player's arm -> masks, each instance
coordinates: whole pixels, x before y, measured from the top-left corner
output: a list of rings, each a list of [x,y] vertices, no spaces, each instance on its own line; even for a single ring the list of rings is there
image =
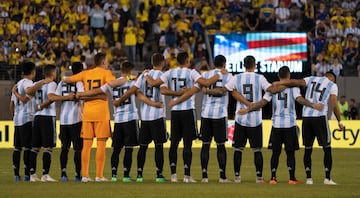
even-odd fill
[[[337,96],[334,94],[330,94],[330,100],[333,110],[335,116],[338,122],[339,127],[342,131],[344,128],[344,127],[341,121],[341,116],[339,108],[337,104]]]
[[[12,90],[12,92],[18,100],[22,102],[23,103],[27,103],[31,98],[31,96],[27,95],[23,95],[19,93],[17,88],[16,85],[15,85]]]
[[[199,91],[199,88],[195,86],[190,89],[184,92],[184,94],[183,94],[179,97],[174,100],[169,101],[168,106],[171,107],[175,106],[176,105],[185,101],[191,97]]]
[[[110,82],[106,83],[112,88],[118,87],[124,85],[127,81],[127,79],[123,77],[119,78],[118,78],[114,80],[111,80]]]
[[[281,82],[279,81],[275,82],[271,85],[271,86],[266,89],[266,91],[271,93],[273,94],[281,92],[287,88],[287,86],[277,83],[277,82]]]
[[[180,96],[185,93],[185,92],[187,89],[188,88],[183,88],[179,91],[176,91],[172,90],[165,86],[161,86],[160,89],[160,91],[162,95],[171,96]]]
[[[265,106],[269,101],[265,99],[262,99],[262,100],[256,103],[252,103],[248,108],[241,108],[237,113],[241,115],[243,115],[253,111],[256,111]]]
[[[148,84],[152,87],[157,87],[164,83],[162,79],[160,78],[154,79],[147,74],[149,73],[144,73],[145,78]]]
[[[75,95],[72,91],[71,93],[68,94],[70,95],[65,96],[61,96],[57,95],[54,93],[49,93],[48,95],[48,99],[51,101],[68,101],[73,100],[75,99]]]
[[[161,102],[155,102],[150,99],[144,95],[141,91],[137,91],[136,94],[137,98],[142,102],[151,106],[158,108],[163,108],[163,103]]]
[[[108,92],[100,94],[94,96],[88,97],[81,97],[81,99],[85,101],[100,100],[107,100],[108,98]]]
[[[44,85],[48,83],[53,81],[54,80],[50,78],[46,78],[38,82],[32,86],[25,89],[25,93],[28,95],[32,96],[36,94],[34,93]]]
[[[246,100],[246,98],[235,89],[231,91],[231,93],[234,98],[238,101],[246,105],[246,106],[250,106],[252,103],[250,101]]]
[[[10,103],[9,107],[11,115],[12,115],[13,118],[14,116],[15,108],[15,104],[13,100],[11,100]]]
[[[121,98],[118,99],[113,101],[113,105],[116,107],[120,106],[120,104],[124,102],[126,100],[132,95],[136,93],[138,89],[138,87],[134,86],[131,87],[131,88],[124,93],[121,97]]]
[[[205,94],[215,96],[220,96],[224,95],[227,91],[228,90],[224,87],[219,87],[211,89],[210,89],[206,87],[202,87],[202,92]]]
[[[306,81],[303,79],[287,79],[289,80],[285,80],[274,82],[273,85],[276,84],[274,85],[278,84],[283,85],[289,87],[293,87],[300,86],[305,87],[306,85]]]
[[[296,98],[296,101],[300,103],[302,105],[310,107],[315,109],[319,111],[321,111],[323,108],[323,104],[319,103],[313,104],[315,103],[313,103],[301,96],[300,96]]]
[[[55,101],[47,100],[43,102],[44,103],[38,104],[36,105],[36,109],[34,110],[39,111],[43,109],[46,108],[54,102]]]
[[[221,77],[220,74],[217,74],[208,79],[203,78],[203,77],[198,78],[198,80],[196,82],[203,86],[208,87],[213,84],[216,83],[217,80]]]

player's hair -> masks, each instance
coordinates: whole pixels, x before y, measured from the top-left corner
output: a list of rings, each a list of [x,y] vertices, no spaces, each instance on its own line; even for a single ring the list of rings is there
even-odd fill
[[[98,53],[94,56],[94,62],[96,66],[100,66],[105,59],[106,58],[106,54],[100,52]]]
[[[217,55],[214,60],[214,66],[218,68],[224,67],[222,66],[226,63],[226,59],[225,56],[221,55]]]
[[[35,68],[36,67],[34,63],[32,62],[26,62],[24,63],[23,64],[23,69],[22,67],[23,73],[23,75],[30,75]]]
[[[151,58],[151,62],[153,66],[160,66],[160,64],[164,61],[164,57],[163,55],[159,53],[154,53],[156,54],[153,54]]]
[[[255,60],[254,56],[249,56],[251,55],[247,56],[244,58],[244,65],[246,69],[249,69],[254,67],[255,65]]]
[[[121,72],[128,73],[136,66],[134,64],[128,61],[124,61],[121,65]]]
[[[83,64],[80,62],[75,62],[71,65],[72,73],[75,74],[76,74],[82,71],[83,69]]]
[[[279,78],[283,79],[287,77],[290,73],[290,70],[288,66],[284,66],[280,68],[278,72],[278,74]]]
[[[49,65],[51,64],[47,65],[46,65],[43,70],[44,72],[45,77],[48,77],[52,75],[52,72],[56,70],[56,66],[54,65]]]
[[[327,72],[326,71],[325,76],[328,75],[332,75],[334,78],[334,83],[336,83],[336,77],[335,73],[331,70]]]
[[[183,65],[184,65],[189,57],[187,52],[180,52],[179,54],[178,52],[177,59],[178,64]]]

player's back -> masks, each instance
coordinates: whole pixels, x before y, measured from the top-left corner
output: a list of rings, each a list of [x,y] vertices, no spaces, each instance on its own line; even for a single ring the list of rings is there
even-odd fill
[[[85,92],[93,89],[99,88],[106,83],[111,81],[115,79],[110,70],[105,69],[100,67],[95,67],[95,68],[88,70],[83,71],[77,74],[70,77],[71,81],[74,82],[83,81]],[[104,121],[110,119],[108,103],[107,98],[106,100],[100,99],[85,101],[84,105],[83,118],[84,121]]]
[[[336,84],[331,81],[326,77],[320,77],[310,76],[312,77],[308,77],[304,78],[307,87],[306,90],[305,98],[313,103],[320,103],[324,105],[324,106],[323,110],[319,111],[316,110],[310,107],[304,106],[303,109],[303,117],[312,117],[327,116],[328,106],[328,101],[329,99],[331,94],[337,95],[338,93],[338,88]]]
[[[36,92],[35,97],[36,105],[41,104],[49,100],[48,95],[49,94],[54,93],[55,95],[57,85],[55,82],[51,82],[44,85],[39,89]],[[35,116],[39,115],[44,116],[51,116],[55,117],[56,115],[56,104],[53,102],[47,107],[35,112]]]
[[[18,98],[14,97],[13,96],[14,105],[15,103],[14,121],[14,125],[16,126],[20,126],[28,122],[33,121],[34,109],[34,101],[35,100],[31,99],[25,103],[21,102]],[[20,80],[17,84],[18,93],[21,95],[26,95],[25,89],[29,86],[33,84],[32,80],[27,79],[23,78],[25,79]]]
[[[60,124],[63,125],[70,125],[75,124],[82,121],[83,109],[83,101],[62,101],[61,103]],[[84,91],[84,87],[82,82],[78,82],[74,84],[73,83],[69,83],[69,84],[62,81],[60,81],[57,88],[56,93],[57,95],[62,96],[68,96],[71,92],[75,93],[78,92],[82,92]]]
[[[217,119],[225,117],[227,117],[228,96],[228,92],[227,92],[221,96],[216,96],[205,94],[204,93],[202,104],[202,108],[201,117],[206,118]],[[220,88],[224,88],[227,83],[231,80],[232,76],[231,74],[225,74],[213,84],[209,87],[209,89]],[[203,73],[202,76],[206,79],[208,79],[217,74],[220,73],[220,69],[215,69]]]
[[[115,123],[120,123],[127,122],[133,120],[137,120],[138,118],[138,114],[136,105],[135,100],[135,96],[133,93],[128,99],[121,103],[118,107],[114,107],[114,119]],[[111,92],[112,95],[114,100],[116,100],[122,97],[126,92],[128,90],[135,84],[135,81],[131,80],[132,81],[127,81],[125,84],[118,87],[113,88]]]
[[[164,95],[161,94],[160,87],[151,87],[147,82],[143,74],[138,79],[135,84],[135,86],[139,88],[142,93],[151,100],[155,102],[160,102],[165,103],[165,99]],[[150,120],[154,120],[165,117],[165,107],[163,108],[157,108],[142,102],[140,106],[141,118],[143,120],[149,121]],[[163,73],[159,70],[150,70],[148,75],[154,79],[160,78]]]

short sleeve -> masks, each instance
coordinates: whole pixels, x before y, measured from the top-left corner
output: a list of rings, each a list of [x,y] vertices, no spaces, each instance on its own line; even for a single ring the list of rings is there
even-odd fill
[[[267,81],[265,77],[261,75],[260,81],[262,89],[265,91],[272,85]]]
[[[15,102],[16,101],[16,97],[13,92],[11,95],[11,101]]]
[[[334,83],[332,87],[331,85],[330,93],[331,95],[335,95],[338,96],[338,86]]]
[[[70,76],[70,81],[74,83],[77,82],[82,81],[84,77],[84,72],[86,71],[83,71],[79,73],[74,75]]]
[[[83,82],[77,82],[76,84],[77,92],[84,92],[84,86]]]
[[[229,91],[234,91],[232,90],[236,89],[236,79],[234,76],[225,86],[225,88]]]
[[[310,78],[311,77],[307,77],[303,79],[306,83],[306,85],[307,87],[310,79]]]
[[[115,78],[111,71],[109,70],[108,69],[105,77],[105,83],[107,83],[113,80],[115,80]]]
[[[25,80],[27,81],[24,81],[23,87],[24,85],[24,90],[25,90],[30,87],[32,87],[35,83],[34,82],[30,80]]]
[[[193,79],[195,83],[196,82],[197,82],[199,78],[203,77],[200,75],[201,74],[196,71],[197,70],[192,69],[190,75],[191,75],[191,79]]]
[[[107,84],[105,84],[100,87],[100,88],[104,94],[105,93],[106,93],[108,89],[111,93],[112,88]]]
[[[297,87],[293,87],[292,90],[293,88],[293,93],[294,99],[295,99],[301,96],[300,91],[301,90]]]
[[[142,73],[136,81],[134,85],[135,87],[140,88],[143,80],[144,76]]]
[[[168,71],[167,71],[164,73],[163,74],[160,78],[163,82],[163,84],[167,84],[168,82],[168,78],[170,71],[169,69]]]
[[[59,96],[63,95],[62,94],[62,87],[63,81],[60,81],[58,85],[57,86],[55,94]]]
[[[48,86],[48,94],[56,94],[57,84],[54,82],[50,82]]]
[[[263,97],[263,99],[264,99],[269,102],[272,100],[272,94],[270,92],[266,92]]]

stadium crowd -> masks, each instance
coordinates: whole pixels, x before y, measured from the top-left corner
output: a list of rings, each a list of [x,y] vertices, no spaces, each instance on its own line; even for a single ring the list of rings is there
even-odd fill
[[[105,52],[113,70],[118,70],[121,62],[126,59],[136,62],[142,66],[149,65],[150,55],[155,52],[163,53],[167,61],[166,69],[176,67],[176,56],[179,51],[187,51],[199,70],[209,68],[209,55],[204,32],[211,34],[218,33],[257,31],[308,31],[309,50],[313,72],[319,76],[332,69],[337,75],[351,75],[359,72],[358,62],[359,58],[358,47],[360,32],[358,27],[360,16],[360,2],[346,0],[342,2],[336,1],[288,0],[259,0],[255,1],[243,0],[200,1],[188,0],[91,0],[62,1],[56,0],[18,0],[6,1],[2,0],[0,4],[0,73],[2,79],[19,79],[21,71],[20,63],[26,60],[36,62],[38,69],[47,64],[55,64],[60,72],[68,69],[72,62],[82,62],[89,67],[93,66],[93,55],[98,52]]]

